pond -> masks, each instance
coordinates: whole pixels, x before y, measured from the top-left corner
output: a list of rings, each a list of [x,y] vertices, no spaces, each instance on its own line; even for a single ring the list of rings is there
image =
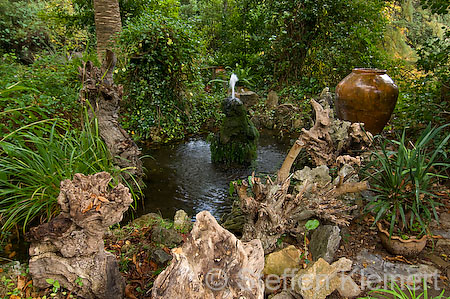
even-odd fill
[[[159,213],[165,218],[172,218],[177,210],[182,209],[192,216],[203,210],[209,210],[216,218],[220,218],[223,214],[231,210],[232,200],[229,196],[229,185],[230,181],[248,177],[252,172],[272,174],[276,173],[283,161],[289,148],[289,139],[282,139],[270,132],[262,132],[258,148],[258,157],[251,167],[227,169],[219,165],[215,165],[211,161],[209,145],[205,137],[193,137],[182,143],[147,149],[144,154],[151,156],[143,161],[147,171],[144,206],[137,209],[137,216],[152,212]]]

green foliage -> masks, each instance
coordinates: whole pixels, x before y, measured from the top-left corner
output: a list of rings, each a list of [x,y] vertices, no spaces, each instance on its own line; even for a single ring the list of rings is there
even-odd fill
[[[126,24],[138,17],[147,12],[157,12],[163,16],[177,17],[180,5],[178,0],[119,0],[120,14],[121,14],[122,24]],[[56,6],[53,12],[53,16],[59,19],[66,24],[74,28],[85,28],[92,33],[95,32],[94,11],[93,1],[87,0],[72,0],[72,7],[68,6]]]
[[[420,0],[420,1],[422,5],[425,9],[429,9],[433,12],[431,13],[442,14],[448,14],[450,11],[450,5],[448,1],[446,0]]]
[[[0,131],[4,133],[10,132],[19,127],[43,119],[51,117],[57,117],[78,118],[79,113],[78,92],[81,84],[78,80],[78,68],[80,61],[75,59],[70,61],[66,61],[58,53],[37,58],[33,64],[26,66],[20,64],[13,61],[4,60],[0,60],[0,111]],[[11,82],[17,82],[12,85]]]
[[[423,281],[423,292],[417,292],[418,288],[415,283],[412,287],[405,284],[400,286],[395,282],[389,284],[389,289],[379,289],[371,290],[369,293],[370,295],[361,299],[374,299],[385,298],[408,299],[449,299],[444,295],[445,289],[437,296],[430,296],[428,293],[428,288],[426,278]],[[404,290],[406,286],[406,292]],[[375,296],[369,296],[372,294]]]
[[[220,137],[216,136],[211,140],[210,150],[211,148],[211,158],[213,162],[222,163],[229,165],[242,165],[249,164],[256,159],[257,155],[257,146],[256,142],[249,142],[245,143],[239,142],[231,142],[223,145],[220,141]]]
[[[435,208],[439,204],[436,200],[437,196],[433,192],[433,184],[441,178],[449,178],[442,174],[450,165],[448,158],[444,149],[450,138],[450,134],[444,132],[447,125],[436,128],[429,125],[414,142],[408,142],[406,138],[406,131],[404,130],[400,140],[390,140],[381,137],[381,150],[373,152],[365,174],[370,177],[370,184],[375,195],[368,205],[366,209],[375,213],[375,222],[385,219],[390,222],[390,234],[392,235],[395,225],[403,232],[415,232],[419,234],[427,233],[428,224],[434,218],[438,220]],[[395,150],[388,150],[391,146]]]
[[[441,84],[447,85],[447,89],[450,89],[450,28],[444,34],[443,38],[434,37],[427,39],[422,48],[418,50],[419,59],[417,63],[420,69],[424,70],[426,72],[432,72],[432,76],[437,78]]]
[[[135,138],[151,138],[157,141],[161,139],[168,140],[184,137],[184,133],[194,133],[198,131],[205,119],[211,118],[214,114],[215,99],[201,91],[199,84],[195,85],[199,80],[198,60],[201,49],[201,41],[191,25],[178,19],[168,18],[156,13],[146,13],[128,25],[123,31],[119,39],[120,49],[128,62],[124,68],[118,72],[120,81],[124,84],[126,92],[123,108],[126,115],[121,122],[126,129],[135,130]]]
[[[19,128],[0,139],[0,167],[2,171],[0,175],[0,209],[2,230],[7,231],[16,225],[24,230],[34,221],[42,220],[49,220],[58,214],[57,198],[59,193],[60,182],[65,179],[72,179],[75,173],[92,174],[102,171],[106,171],[112,174],[116,182],[120,175],[120,171],[113,164],[109,153],[99,134],[96,119],[91,123],[86,120],[82,130],[75,129],[66,119],[54,118],[34,122]]]
[[[81,287],[84,285],[83,280],[83,278],[81,277],[77,277],[75,281],[76,284]]]
[[[57,293],[61,286],[60,287],[59,281],[54,279],[49,278],[45,280],[47,281],[46,282],[52,286],[52,289],[53,293]]]
[[[311,219],[307,221],[305,225],[305,228],[309,231],[316,229],[319,226],[320,222],[316,219]]]
[[[382,14],[385,2],[377,0],[369,1],[331,1],[327,0],[315,1],[271,1],[270,11],[275,15],[272,19],[272,32],[276,32],[272,39],[271,49],[268,53],[269,62],[273,62],[275,77],[294,82],[304,76],[320,78],[322,84],[335,84],[355,66],[374,67],[379,67],[384,58],[379,46],[382,36],[385,20]]]
[[[19,0],[15,1],[5,0],[0,0],[0,54],[9,53],[13,53],[24,62],[31,63],[34,59],[33,55],[37,50],[48,47],[48,37],[46,25],[38,16],[38,12],[42,10],[45,2],[39,1]]]
[[[250,165],[257,156],[257,144],[259,137],[259,132],[249,118],[248,118],[246,109],[240,101],[228,98],[224,100],[222,108],[226,116],[222,121],[219,133],[214,136],[209,137],[211,154],[211,159],[213,162],[222,163],[228,165]]]
[[[437,125],[446,123],[445,106],[445,102],[441,102],[438,93],[438,82],[432,78],[428,77],[419,77],[413,76],[411,77],[405,77],[395,80],[399,87],[400,93],[393,115],[391,122],[394,127],[401,130],[406,127],[410,127],[410,133],[414,134],[414,131],[418,131],[426,126],[430,122]]]
[[[325,86],[332,86],[336,84],[355,67],[383,67],[387,58],[381,46],[384,28],[386,21],[382,11],[387,2],[379,0],[337,1],[327,0],[315,1],[309,0],[283,1],[235,0],[221,1],[189,0],[180,9],[182,16],[186,18],[195,18],[196,24],[206,38],[207,49],[212,57],[210,64],[232,69],[238,64],[242,70],[250,70],[253,78],[251,88],[283,90],[287,86],[296,86],[303,95],[310,95],[317,90],[321,90]]]

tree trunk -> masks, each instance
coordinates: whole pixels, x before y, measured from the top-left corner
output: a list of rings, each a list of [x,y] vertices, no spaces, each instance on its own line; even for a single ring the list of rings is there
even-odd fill
[[[111,39],[113,35],[121,31],[121,20],[120,13],[119,4],[118,0],[94,0],[94,8],[95,20],[97,43],[97,54],[100,62],[102,61],[106,50],[110,45]]]
[[[98,118],[99,132],[114,160],[114,164],[126,171],[122,173],[123,177],[133,186],[138,188],[142,183],[143,172],[141,160],[139,158],[141,153],[138,147],[133,141],[126,131],[120,126],[118,113],[120,102],[122,98],[122,86],[115,85],[113,81],[113,71],[116,63],[116,59],[113,52],[107,50],[106,58],[103,62],[102,68],[100,69],[94,66],[92,62],[88,61],[83,69],[80,69],[80,74],[83,83],[83,87],[80,92],[80,98],[82,103],[89,102],[89,116],[91,120],[94,115]]]

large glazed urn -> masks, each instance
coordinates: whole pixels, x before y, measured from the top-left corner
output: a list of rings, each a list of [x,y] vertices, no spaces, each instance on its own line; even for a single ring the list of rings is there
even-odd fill
[[[395,107],[398,96],[398,88],[391,78],[387,75],[385,70],[362,68],[355,68],[352,72],[339,83],[336,88],[336,109],[337,115],[340,119],[355,122],[363,122],[365,125],[365,129],[373,134],[377,134],[381,132],[388,121]]]

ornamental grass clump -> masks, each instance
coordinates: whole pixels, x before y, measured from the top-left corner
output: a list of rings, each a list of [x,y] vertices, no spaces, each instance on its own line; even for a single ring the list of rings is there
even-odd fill
[[[430,125],[426,127],[416,141],[407,141],[405,129],[399,140],[391,140],[381,137],[380,150],[374,151],[364,172],[369,179],[371,189],[375,194],[371,199],[366,208],[375,215],[375,222],[386,220],[389,224],[389,233],[392,237],[394,230],[404,238],[411,234],[420,236],[428,233],[429,222],[433,219],[438,220],[436,208],[439,204],[439,199],[435,192],[440,180],[449,178],[444,172],[450,167],[445,149],[450,137],[450,135],[446,129],[449,124],[437,128]]]
[[[59,213],[59,208],[57,200],[61,180],[72,179],[75,173],[92,174],[103,171],[111,172],[116,184],[121,175],[121,170],[115,167],[112,162],[112,158],[106,146],[99,135],[97,120],[89,121],[85,111],[85,121],[82,129],[75,128],[66,119],[47,119],[25,125],[6,135],[0,139],[0,222],[2,231],[8,231],[15,227],[20,227],[24,231],[32,223],[47,221]]]

